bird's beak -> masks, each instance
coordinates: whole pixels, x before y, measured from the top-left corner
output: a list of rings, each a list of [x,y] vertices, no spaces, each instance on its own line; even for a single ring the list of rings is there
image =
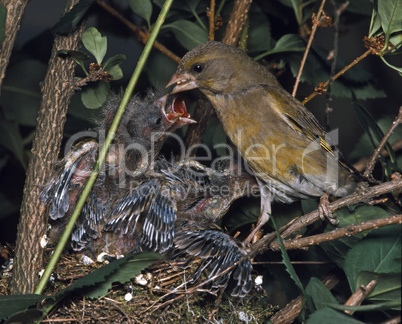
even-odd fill
[[[164,118],[165,122],[172,124],[179,125],[196,123],[195,119],[192,119],[190,115],[187,111],[185,103],[182,97],[178,96],[172,96],[166,95],[156,101],[161,104],[162,108],[161,108]]]
[[[196,79],[192,76],[184,72],[180,73],[181,72],[176,72],[171,78],[166,86],[167,87],[172,86],[170,85],[176,84],[171,93],[172,94],[178,93],[184,91],[191,90],[199,87],[198,86]]]

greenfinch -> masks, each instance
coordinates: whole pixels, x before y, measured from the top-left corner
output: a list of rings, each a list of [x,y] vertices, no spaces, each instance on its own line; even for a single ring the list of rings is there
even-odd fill
[[[296,200],[322,196],[326,193],[338,197],[345,196],[355,188],[355,183],[349,180],[350,171],[338,160],[337,153],[332,150],[324,130],[312,113],[286,91],[282,87],[274,76],[266,68],[255,61],[240,49],[212,40],[189,51],[182,59],[166,87],[174,85],[171,94],[198,88],[211,102],[229,138],[238,149],[248,166],[258,180],[261,196],[261,210],[256,228],[246,241],[250,240],[261,226],[269,220],[272,201],[290,203]]]

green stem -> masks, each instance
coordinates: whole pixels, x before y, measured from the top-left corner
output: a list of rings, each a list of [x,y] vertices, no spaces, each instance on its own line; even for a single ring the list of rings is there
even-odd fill
[[[75,223],[80,214],[87,197],[90,192],[105,158],[110,145],[115,135],[119,123],[121,119],[127,104],[132,95],[136,84],[162,25],[173,2],[173,0],[166,0],[163,6],[149,38],[139,59],[135,70],[131,78],[123,97],[113,122],[106,138],[104,145],[101,150],[96,164],[89,178],[79,199],[63,234],[51,258],[39,283],[34,292],[36,294],[42,294],[45,288],[51,274],[58,261],[63,250],[70,236]]]

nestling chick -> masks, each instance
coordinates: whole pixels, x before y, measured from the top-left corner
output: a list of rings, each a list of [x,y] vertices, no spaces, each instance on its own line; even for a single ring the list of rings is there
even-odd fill
[[[219,276],[203,287],[212,291],[227,286],[231,278],[235,281],[235,286],[232,291],[232,296],[244,297],[251,290],[251,263],[246,253],[237,242],[214,223],[225,214],[233,201],[242,196],[249,194],[251,190],[257,190],[257,185],[255,179],[249,175],[242,172],[233,173],[228,177],[229,167],[225,162],[217,170],[213,170],[193,161],[174,163],[161,159],[156,164],[153,176],[132,189],[118,192],[111,207],[111,220],[106,224],[103,236],[108,236],[110,232],[114,232],[116,239],[110,245],[118,246],[119,254],[124,254],[136,252],[148,249],[167,255],[170,259],[178,259],[186,261],[185,268],[196,259],[201,259],[201,263],[197,268],[187,283],[191,285],[199,281],[201,274],[208,273],[208,278]],[[167,222],[157,221],[165,218],[174,220],[174,252],[170,251],[170,246],[164,243],[170,241],[170,237],[164,236],[166,232],[163,228]],[[140,242],[134,245],[126,244],[130,242]],[[93,241],[96,246],[102,245]]]
[[[135,97],[129,103],[118,128],[112,145],[106,158],[105,171],[100,173],[83,207],[72,234],[71,245],[74,251],[80,251],[84,249],[89,241],[97,237],[108,220],[111,199],[120,187],[124,188],[132,182],[145,176],[162,145],[164,140],[169,133],[186,124],[196,122],[189,117],[183,101],[175,96],[164,96],[158,99],[151,93],[146,99],[142,100]],[[97,140],[91,139],[77,144],[59,164],[59,169],[53,178],[43,191],[41,197],[43,202],[49,203],[49,215],[52,221],[52,228],[49,237],[51,243],[58,241],[80,194],[95,165],[98,154],[99,144]],[[105,116],[97,131],[98,136],[102,138],[109,129],[121,99],[121,96],[115,96],[108,101],[105,107]],[[171,225],[163,228],[170,233],[174,230]],[[161,222],[168,221],[170,225],[175,221],[164,218]],[[167,244],[173,246],[172,238]]]
[[[355,187],[355,183],[349,180],[350,172],[343,164],[339,163],[336,152],[332,151],[327,141],[325,132],[311,112],[282,88],[274,76],[265,68],[246,55],[242,50],[219,42],[207,42],[188,52],[182,59],[175,73],[166,86],[175,85],[171,93],[177,93],[198,88],[211,102],[227,134],[259,181],[261,196],[261,211],[257,226],[247,240],[251,239],[256,232],[270,218],[272,201],[290,203],[296,200],[322,196],[325,192],[337,197],[348,195]]]

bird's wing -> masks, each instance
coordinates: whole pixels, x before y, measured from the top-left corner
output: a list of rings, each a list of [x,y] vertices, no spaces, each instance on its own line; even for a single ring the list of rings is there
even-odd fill
[[[237,244],[234,239],[225,233],[217,226],[213,224],[209,225],[203,225],[193,222],[185,221],[176,232],[174,240],[176,253],[172,258],[185,258],[186,262],[184,266],[188,266],[197,258],[203,260],[190,279],[190,283],[193,283],[199,279],[204,270],[209,271],[208,279],[218,275],[220,276],[211,282],[208,288],[214,291],[226,286],[231,278],[236,282],[235,288],[231,291],[232,296],[244,297],[250,290],[252,285],[251,274],[252,267],[250,260],[246,258],[246,254]],[[241,262],[231,269],[222,274],[226,270],[239,261]]]
[[[162,254],[172,247],[173,243],[174,229],[174,224],[176,216],[176,209],[175,204],[166,193],[166,189],[159,180],[154,179],[141,183],[135,190],[121,193],[112,208],[112,215],[110,220],[106,226],[106,230],[111,231],[120,232],[124,235],[140,235],[140,244],[142,248],[146,248]]]
[[[202,191],[210,185],[210,176],[207,172],[208,168],[196,161],[189,160],[184,162],[170,163],[166,161],[160,167],[160,172],[165,175],[166,180],[170,181],[171,183],[175,183],[179,182],[181,185],[193,188],[193,191]]]
[[[312,141],[319,141],[322,148],[331,153],[332,151],[331,145],[326,142],[325,138],[325,132],[324,130],[315,117],[310,111],[283,89],[275,87],[271,90],[269,85],[266,90],[275,103],[271,106],[276,113],[293,129],[302,133]]]
[[[103,186],[99,186],[95,185],[89,194],[75,225],[72,233],[71,242],[71,247],[76,251],[80,251],[85,248],[89,241],[97,238],[104,225],[109,208],[109,203],[108,196],[103,196],[102,194],[108,195],[108,193],[103,191],[99,192],[99,189],[103,190]]]
[[[75,205],[75,203],[83,186],[90,175],[96,162],[98,145],[95,139],[81,142],[74,146],[72,150],[60,161],[58,171],[41,193],[41,201],[50,204],[49,211],[49,216],[54,220],[64,217],[71,205]]]

